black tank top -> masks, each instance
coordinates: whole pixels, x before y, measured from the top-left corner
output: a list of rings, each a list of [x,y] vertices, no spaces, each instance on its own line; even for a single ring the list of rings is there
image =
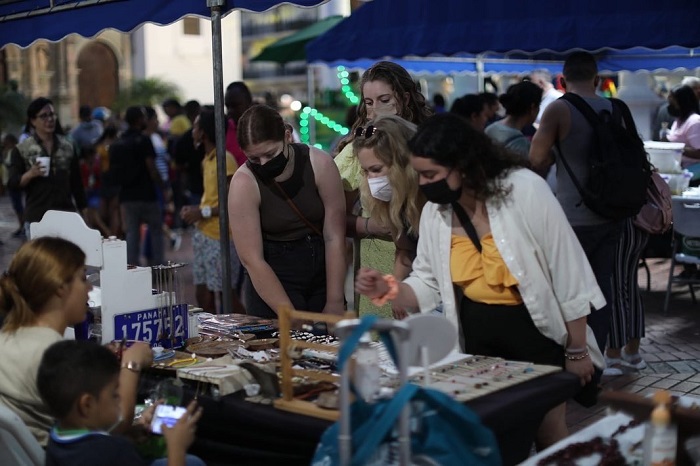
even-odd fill
[[[260,213],[262,236],[264,240],[277,241],[293,241],[315,234],[292,208],[282,194],[271,184],[267,184],[256,175],[256,180],[261,194]],[[292,151],[288,163],[293,164],[293,172],[291,178],[278,183],[310,223],[317,227],[322,232],[325,212],[323,203],[318,192],[310,159],[309,146],[302,144],[291,144]]]

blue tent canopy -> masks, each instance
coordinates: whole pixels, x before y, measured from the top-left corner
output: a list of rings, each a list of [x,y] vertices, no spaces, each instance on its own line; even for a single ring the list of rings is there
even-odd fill
[[[208,19],[211,13],[206,0],[0,0],[0,47],[10,43],[25,47],[39,39],[57,41],[74,32],[85,37],[92,37],[104,29],[112,28],[125,32],[130,31],[145,23],[169,24],[186,15],[197,15]],[[226,13],[235,10],[264,11],[283,3],[289,3],[300,6],[317,6],[323,0],[298,0],[283,2],[272,0],[225,0],[222,11]]]
[[[307,45],[308,62],[326,63],[338,60],[379,59],[388,57],[483,56],[506,59],[561,60],[565,54],[573,50],[587,50],[593,52],[630,49],[634,47],[656,50],[672,46],[691,48],[700,46],[700,30],[697,26],[700,15],[700,2],[696,0],[669,0],[662,2],[641,2],[637,0],[591,0],[580,2],[563,2],[559,0],[541,0],[535,3],[507,0],[438,2],[426,0],[374,0],[363,5],[345,20]]]

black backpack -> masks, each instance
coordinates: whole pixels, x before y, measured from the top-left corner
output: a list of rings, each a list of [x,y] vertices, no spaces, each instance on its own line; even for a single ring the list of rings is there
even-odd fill
[[[638,134],[631,113],[625,103],[617,99],[610,99],[612,106],[612,112],[605,110],[598,113],[581,97],[572,93],[566,93],[561,98],[571,103],[586,119],[593,128],[593,138],[589,160],[589,177],[584,186],[572,171],[557,141],[557,145],[563,165],[582,197],[583,203],[594,212],[603,217],[614,220],[619,220],[637,215],[647,199],[647,190],[652,172],[643,143]]]

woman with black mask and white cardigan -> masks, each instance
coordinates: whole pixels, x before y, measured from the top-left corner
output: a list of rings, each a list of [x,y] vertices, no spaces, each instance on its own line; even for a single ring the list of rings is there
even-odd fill
[[[585,255],[558,202],[544,180],[525,166],[527,162],[495,145],[487,136],[473,129],[459,115],[443,114],[432,117],[421,125],[409,144],[412,153],[411,164],[418,174],[420,187],[428,202],[422,212],[417,254],[411,275],[401,283],[370,269],[359,270],[355,290],[378,301],[391,300],[414,312],[430,312],[437,308],[460,329],[460,344],[463,352],[560,366],[580,377],[582,386],[589,383],[594,375],[594,365],[603,367],[604,361],[586,321],[592,307],[601,308],[605,302]],[[565,407],[564,403],[547,414],[537,434],[537,448],[545,448],[566,436]]]

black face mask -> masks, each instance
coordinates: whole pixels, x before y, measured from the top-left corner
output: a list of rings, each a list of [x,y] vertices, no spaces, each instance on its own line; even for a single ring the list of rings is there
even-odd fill
[[[288,160],[285,156],[284,149],[282,152],[263,165],[251,163],[250,161],[247,162],[248,168],[263,180],[270,181],[280,175],[284,170],[287,164]]]
[[[669,114],[670,115],[677,118],[678,117],[680,117],[680,109],[675,105],[668,104],[667,110]]]
[[[450,204],[457,201],[461,197],[462,188],[461,186],[455,190],[451,189],[447,182],[446,177],[434,182],[421,185],[419,187],[422,192],[428,201],[438,204]]]

